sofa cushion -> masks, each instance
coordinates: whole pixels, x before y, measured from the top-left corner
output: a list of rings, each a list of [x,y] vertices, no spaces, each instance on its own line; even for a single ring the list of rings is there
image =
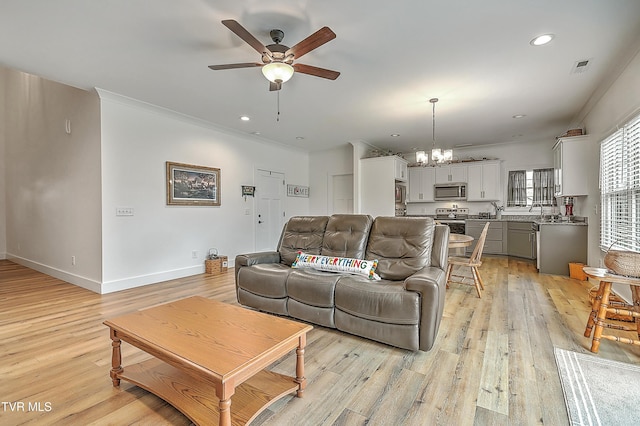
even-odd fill
[[[238,302],[243,305],[252,307],[261,311],[282,315],[289,315],[287,303],[290,298],[277,298],[263,297],[242,289],[240,288],[237,293]]]
[[[250,267],[243,267],[237,273],[237,284],[238,288],[243,289],[260,296],[272,298],[287,298],[286,280],[293,269],[280,263],[272,263],[270,264],[257,264]]]
[[[366,259],[378,259],[378,265],[375,272],[383,279],[394,280],[403,280],[426,266],[430,265],[435,223],[432,218],[394,217],[377,217],[374,222],[370,234],[366,254]]]
[[[386,323],[415,325],[419,323],[420,317],[420,297],[418,293],[405,290],[401,281],[371,281],[359,276],[348,275],[339,280],[335,288],[335,304],[336,308],[357,317]]]
[[[320,254],[327,256],[331,256],[364,259],[369,233],[374,219],[369,215],[335,214],[329,218],[326,228]]]
[[[340,272],[361,275],[365,276],[370,279],[381,279],[374,273],[378,262],[377,260],[369,260],[349,258],[317,255],[299,252],[297,258],[292,264],[292,268],[310,268],[322,271]]]
[[[369,320],[349,314],[336,308],[334,316],[335,318],[335,328],[345,332],[377,341],[398,347],[414,351],[420,349],[420,332],[419,325],[394,324],[384,323],[374,320]]]
[[[335,285],[342,276],[341,274],[332,273],[319,271],[311,269],[302,269],[300,270],[293,270],[289,275],[287,282],[287,286],[288,296],[296,300],[305,304],[320,307],[334,307],[334,295]]]
[[[299,251],[303,251],[312,254],[320,254],[321,248],[326,227],[329,217],[325,216],[297,216],[292,218],[285,224],[278,251],[280,252],[281,262],[290,266],[296,258]]]

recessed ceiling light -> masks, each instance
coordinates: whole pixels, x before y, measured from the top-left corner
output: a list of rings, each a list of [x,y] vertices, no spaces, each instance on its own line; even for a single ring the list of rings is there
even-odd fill
[[[249,121],[250,119],[250,117],[246,116],[242,116],[241,115],[240,120],[245,121]]]
[[[398,137],[401,135],[396,133],[395,133],[390,135],[392,137]]]
[[[296,139],[297,140],[304,140],[305,138],[301,136],[297,136]]]
[[[512,118],[517,119],[523,118],[527,116],[524,114],[515,114],[517,115],[513,115]]]
[[[251,134],[255,135],[259,135],[262,134],[258,131],[253,131],[255,132],[251,132]]]
[[[554,38],[554,34],[544,34],[536,37],[530,41],[530,44],[534,46],[539,46],[544,45],[548,43]]]

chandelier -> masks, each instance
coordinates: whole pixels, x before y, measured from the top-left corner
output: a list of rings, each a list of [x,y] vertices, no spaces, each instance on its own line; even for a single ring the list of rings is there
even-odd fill
[[[433,145],[431,153],[431,156],[434,162],[439,163],[450,162],[453,157],[453,153],[452,149],[444,149],[436,148],[435,133],[435,104],[440,100],[437,98],[433,98],[428,101],[432,104],[432,137]]]

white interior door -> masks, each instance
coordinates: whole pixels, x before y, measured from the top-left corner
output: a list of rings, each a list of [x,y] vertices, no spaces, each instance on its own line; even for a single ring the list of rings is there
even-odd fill
[[[330,214],[352,214],[354,210],[353,174],[346,174],[344,175],[333,175],[331,184],[332,194],[331,198],[332,202],[332,206]]]
[[[282,173],[264,170],[258,170],[257,175],[256,196],[258,200],[256,215],[256,251],[266,251],[275,250],[284,224],[285,175]]]

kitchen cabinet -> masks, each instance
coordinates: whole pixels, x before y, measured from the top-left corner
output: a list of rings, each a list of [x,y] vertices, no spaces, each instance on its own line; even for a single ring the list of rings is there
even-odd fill
[[[410,167],[408,170],[408,191],[407,202],[434,202],[435,167]]]
[[[435,177],[436,183],[464,182],[467,182],[467,165],[441,165],[435,167]]]
[[[403,168],[398,166],[398,162],[404,164],[404,182],[407,178],[407,161],[397,156],[388,156],[363,159],[360,160],[360,174],[361,178],[360,193],[360,213],[365,214],[369,214],[374,217],[379,216],[395,216],[395,191],[396,181],[402,182],[403,179],[397,179],[402,173]]]
[[[538,256],[539,272],[549,274],[569,276],[569,263],[582,263],[587,264],[587,237],[588,225],[556,223],[539,223],[539,247]]]
[[[496,201],[501,199],[500,161],[492,162],[484,162],[476,164],[472,164],[468,166],[467,175],[467,201]]]
[[[488,229],[484,247],[483,254],[507,254],[507,221],[492,220]],[[474,237],[474,241],[471,246],[467,247],[466,254],[470,255],[473,251],[487,220],[480,220],[472,219],[465,222],[465,234]]]
[[[537,254],[536,231],[533,226],[533,222],[508,222],[507,228],[508,250],[508,255],[518,257],[529,259],[536,259]]]
[[[407,182],[408,178],[408,162],[400,157],[393,156],[394,161],[395,173],[395,180],[405,182]]]
[[[554,169],[555,191],[555,196],[576,196],[588,194],[587,175],[587,171],[589,144],[589,136],[578,136],[574,137],[559,138],[553,149]]]

